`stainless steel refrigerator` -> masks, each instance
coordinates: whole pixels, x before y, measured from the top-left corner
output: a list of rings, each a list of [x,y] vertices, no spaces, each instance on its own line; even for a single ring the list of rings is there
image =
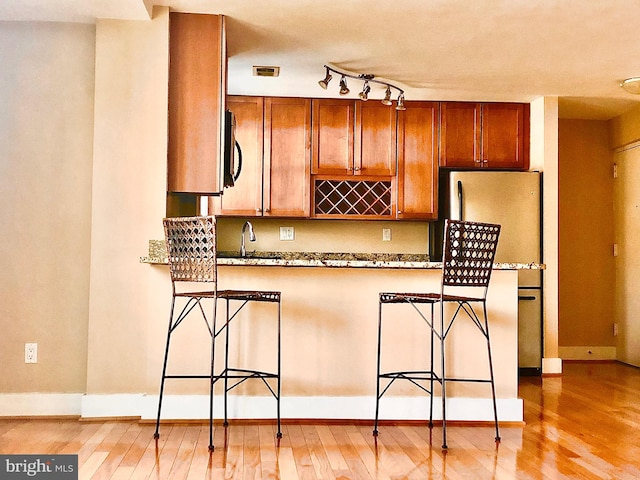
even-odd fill
[[[445,208],[449,218],[500,224],[502,227],[495,262],[542,263],[541,234],[541,174],[537,172],[488,172],[466,171],[449,173],[448,192],[448,204]],[[518,356],[520,374],[541,374],[542,352],[542,273],[538,270],[519,270]]]

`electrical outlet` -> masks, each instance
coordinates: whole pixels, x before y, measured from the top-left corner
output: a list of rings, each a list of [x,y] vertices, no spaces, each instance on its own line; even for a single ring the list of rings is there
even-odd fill
[[[391,241],[391,229],[389,228],[383,228],[382,233],[382,240],[385,241]]]
[[[37,363],[37,350],[38,344],[36,343],[25,343],[25,363]]]
[[[294,227],[280,227],[280,233],[279,237],[281,241],[293,241],[294,239]]]

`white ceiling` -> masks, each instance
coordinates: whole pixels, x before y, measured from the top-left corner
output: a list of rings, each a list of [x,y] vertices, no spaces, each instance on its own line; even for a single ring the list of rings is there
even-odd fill
[[[327,64],[355,73],[371,73],[405,89],[407,99],[502,101],[528,101],[540,96],[558,96],[561,118],[608,119],[640,104],[640,97],[626,93],[618,85],[622,79],[640,75],[640,0],[398,0],[394,2],[375,0],[82,0],[0,0],[0,20],[93,22],[97,18],[148,20],[152,4],[168,6],[177,11],[224,14],[228,16],[229,93],[305,95],[336,96],[337,80],[325,92],[316,85],[324,75],[323,65]],[[252,65],[279,65],[282,73],[278,79],[250,77]],[[370,98],[381,98],[383,92],[373,91]],[[352,91],[356,94],[361,85],[353,81]]]

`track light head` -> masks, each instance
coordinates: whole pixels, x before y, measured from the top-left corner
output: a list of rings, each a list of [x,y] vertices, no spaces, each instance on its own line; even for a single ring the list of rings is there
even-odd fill
[[[364,101],[367,101],[368,99],[368,95],[371,89],[371,88],[368,81],[365,81],[363,88],[363,89],[359,94],[360,99]]]
[[[396,110],[402,111],[406,110],[406,108],[404,104],[404,94],[400,94],[398,98],[397,107],[396,105]]]
[[[323,79],[318,82],[321,87],[326,90],[328,86],[328,84],[332,78],[328,68],[326,68],[326,74],[324,79]]]
[[[391,87],[389,86],[387,86],[384,99],[380,102],[384,105],[388,106],[392,105],[391,96]]]
[[[341,95],[345,95],[349,93],[350,91],[347,85],[345,76],[343,75],[340,81],[340,89],[339,94]]]

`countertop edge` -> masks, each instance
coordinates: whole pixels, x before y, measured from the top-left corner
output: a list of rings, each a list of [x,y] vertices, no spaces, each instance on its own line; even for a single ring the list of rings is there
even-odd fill
[[[349,260],[320,260],[298,259],[272,259],[250,258],[218,258],[218,266],[255,266],[278,267],[317,267],[340,268],[378,268],[401,269],[442,269],[442,262],[436,262],[381,261]],[[543,270],[546,268],[545,264],[527,263],[494,263],[494,270]],[[164,258],[147,257],[140,257],[140,263],[155,265],[168,265],[168,260]]]

